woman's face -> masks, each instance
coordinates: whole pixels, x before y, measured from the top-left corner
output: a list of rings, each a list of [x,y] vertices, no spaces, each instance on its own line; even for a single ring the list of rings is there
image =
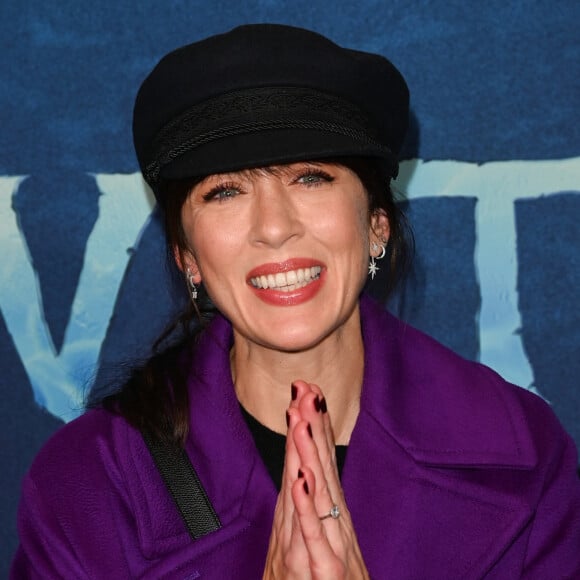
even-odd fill
[[[288,165],[209,176],[194,188],[182,208],[182,221],[190,251],[186,253],[184,266],[190,268],[196,280],[202,282],[215,305],[232,323],[236,334],[256,344],[283,351],[301,351],[316,345],[342,327],[357,314],[358,297],[367,276],[370,243],[388,239],[388,223],[384,214],[369,216],[368,195],[356,174],[344,166],[317,162],[301,162]]]

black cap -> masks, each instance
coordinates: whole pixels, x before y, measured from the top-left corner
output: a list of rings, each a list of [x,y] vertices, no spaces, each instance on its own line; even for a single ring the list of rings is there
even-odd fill
[[[157,195],[156,186],[163,180],[179,179],[295,161],[345,156],[375,157],[384,160],[391,175],[396,176],[398,168],[397,158],[407,129],[409,93],[402,75],[387,59],[379,55],[342,48],[319,34],[303,29],[281,25],[257,24],[243,26],[175,50],[161,60],[142,84],[136,99],[133,121],[134,144],[142,173]]]

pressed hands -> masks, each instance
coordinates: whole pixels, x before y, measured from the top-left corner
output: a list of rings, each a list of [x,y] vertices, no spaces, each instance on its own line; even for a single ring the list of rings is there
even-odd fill
[[[339,479],[337,469],[333,434],[325,400],[318,386],[301,381],[295,381],[292,386],[292,399],[287,412],[288,429],[285,462],[281,488],[276,507],[263,580],[283,579],[318,580],[369,579],[361,553]],[[339,518],[327,517],[321,521],[320,516],[327,515],[336,503],[340,511]]]

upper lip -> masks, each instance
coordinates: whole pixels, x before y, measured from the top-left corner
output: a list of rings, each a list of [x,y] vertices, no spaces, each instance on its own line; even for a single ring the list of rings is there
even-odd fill
[[[247,276],[247,280],[261,276],[266,276],[270,274],[274,274],[296,270],[302,268],[310,268],[316,266],[324,267],[323,263],[317,260],[310,258],[292,258],[282,262],[268,263],[262,264],[251,270]]]

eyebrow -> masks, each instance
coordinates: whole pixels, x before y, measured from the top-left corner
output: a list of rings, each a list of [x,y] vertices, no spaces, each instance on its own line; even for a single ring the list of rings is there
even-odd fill
[[[309,167],[319,167],[326,163],[322,161],[316,161],[308,160],[306,161],[301,161],[284,164],[280,164],[261,167],[244,169],[244,170],[213,174],[208,176],[199,183],[202,184],[214,178],[221,180],[230,180],[236,178],[248,179],[253,177],[266,175],[281,176],[290,174],[293,171],[292,166]],[[332,165],[333,163],[328,162],[327,165]]]

